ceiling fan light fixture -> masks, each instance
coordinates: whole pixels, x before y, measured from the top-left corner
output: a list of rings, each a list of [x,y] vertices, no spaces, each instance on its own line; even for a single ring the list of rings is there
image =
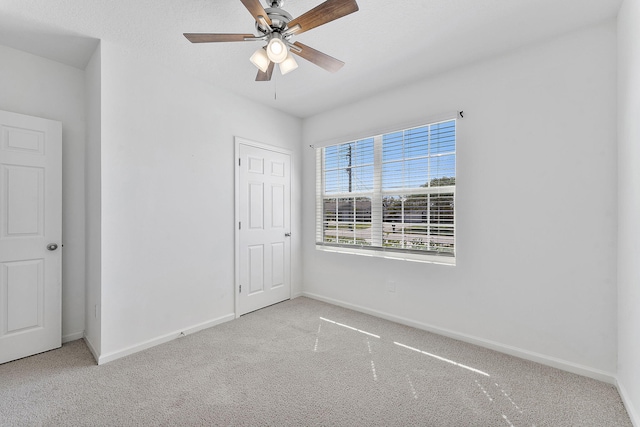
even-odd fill
[[[298,68],[298,65],[293,56],[289,53],[288,53],[285,60],[281,63],[279,64],[279,68],[282,75],[284,75]]]
[[[286,58],[288,54],[288,50],[286,44],[278,37],[272,37],[267,46],[267,54],[269,59],[275,63],[281,64]]]
[[[257,49],[250,58],[250,61],[259,69],[263,72],[266,72],[269,66],[270,60],[265,49],[261,48]]]
[[[258,41],[266,44],[262,49],[258,49],[250,58],[251,62],[259,69],[255,81],[270,81],[276,64],[283,75],[295,70],[298,66],[295,60],[290,56],[290,52],[332,73],[338,71],[345,63],[299,42],[290,42],[291,36],[298,35],[346,16],[359,10],[357,0],[327,0],[295,18],[281,8],[286,0],[240,0],[255,20],[255,30],[257,35],[249,33],[183,33],[187,40],[194,43],[247,42],[253,42]],[[265,9],[263,2],[270,6]]]

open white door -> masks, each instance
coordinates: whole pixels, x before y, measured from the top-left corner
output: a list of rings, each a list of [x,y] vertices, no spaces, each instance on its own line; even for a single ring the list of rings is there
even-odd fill
[[[61,247],[62,227],[61,188],[62,147],[60,122],[0,111],[0,363],[6,362],[56,348],[61,346]]]
[[[291,155],[282,150],[238,139],[236,143],[238,158],[236,180],[236,214],[237,218],[236,261],[237,303],[236,312],[238,316],[291,298],[290,272],[291,252],[290,245]]]

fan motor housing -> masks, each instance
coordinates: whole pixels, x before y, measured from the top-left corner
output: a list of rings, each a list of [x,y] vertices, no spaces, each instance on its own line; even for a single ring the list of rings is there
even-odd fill
[[[271,21],[270,29],[262,27],[259,22],[256,22],[256,29],[264,34],[268,33],[272,31],[282,32],[287,28],[287,24],[293,19],[289,13],[278,7],[273,7],[271,8],[266,8],[265,11],[270,19]]]

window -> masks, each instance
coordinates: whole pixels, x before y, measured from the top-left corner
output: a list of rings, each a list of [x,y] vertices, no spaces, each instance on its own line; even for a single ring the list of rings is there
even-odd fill
[[[416,260],[427,260],[453,264],[455,255],[456,120],[452,119],[362,139],[316,149],[316,186],[317,196],[316,219],[316,244],[319,249],[334,250]]]

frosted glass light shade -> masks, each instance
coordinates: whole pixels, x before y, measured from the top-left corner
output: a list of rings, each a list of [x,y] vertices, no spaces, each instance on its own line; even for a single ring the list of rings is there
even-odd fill
[[[267,72],[269,66],[270,60],[266,52],[263,48],[258,48],[260,49],[256,50],[250,58],[250,61],[258,68],[263,72]]]
[[[290,53],[288,53],[285,60],[281,63],[279,64],[279,68],[282,75],[284,75],[298,68],[298,64]]]
[[[267,46],[267,54],[269,59],[275,63],[280,63],[284,61],[287,57],[288,53],[287,47],[281,39],[273,37],[269,42]]]

